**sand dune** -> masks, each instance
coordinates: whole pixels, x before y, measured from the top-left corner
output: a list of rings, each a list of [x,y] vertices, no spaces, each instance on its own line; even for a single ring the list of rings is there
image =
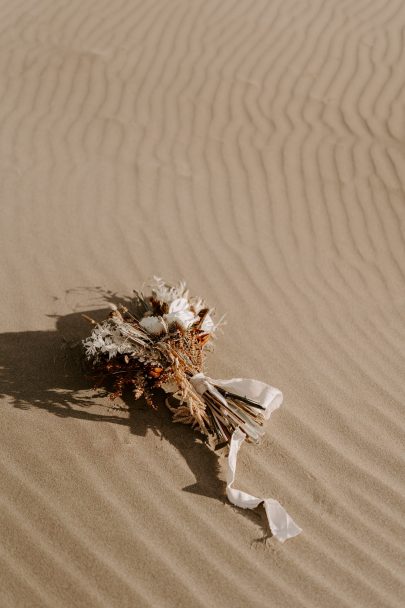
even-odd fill
[[[0,2],[0,99],[1,253],[0,602],[5,608],[174,606],[379,608],[404,606],[404,510],[405,219],[403,134],[405,5],[401,0],[219,1],[41,0],[8,2]],[[109,399],[94,395],[65,343],[77,340],[88,330],[79,313],[105,309],[107,302],[129,293],[154,273],[173,281],[182,278],[227,316],[227,324],[208,363],[214,377],[243,376],[260,378],[284,390],[284,403],[268,425],[266,439],[259,447],[245,446],[239,458],[238,485],[254,494],[278,498],[305,532],[283,545],[268,537],[264,513],[239,511],[224,500],[225,462],[207,449],[190,429],[172,423],[165,409],[155,413],[127,400],[112,408]]]

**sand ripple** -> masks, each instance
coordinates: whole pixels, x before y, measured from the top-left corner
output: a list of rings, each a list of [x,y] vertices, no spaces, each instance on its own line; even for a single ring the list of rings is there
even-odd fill
[[[1,271],[0,602],[3,607],[67,607],[201,606],[325,608],[401,608],[404,604],[404,488],[405,226],[403,139],[405,6],[402,0],[328,0],[188,1],[19,0],[0,3],[0,95]],[[228,323],[208,364],[214,376],[247,375],[269,381],[283,390],[286,400],[271,422],[264,444],[241,453],[238,483],[253,494],[276,496],[305,532],[283,546],[266,537],[265,516],[233,509],[224,499],[224,466],[185,428],[172,425],[166,412],[153,413],[128,402],[129,411],[112,410],[108,400],[94,396],[61,347],[86,331],[78,312],[100,308],[117,293],[128,293],[151,274],[187,279],[192,288],[228,314]]]

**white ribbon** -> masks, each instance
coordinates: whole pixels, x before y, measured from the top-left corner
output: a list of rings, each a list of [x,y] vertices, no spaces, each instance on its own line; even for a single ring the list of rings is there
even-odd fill
[[[239,428],[232,433],[228,458],[227,481],[226,493],[229,501],[236,506],[247,509],[254,509],[263,502],[272,534],[281,542],[298,535],[302,530],[293,520],[277,500],[269,498],[259,498],[232,487],[236,476],[237,456],[240,448],[246,437],[244,432]],[[264,415],[265,419],[269,419],[272,412],[282,404],[283,398],[281,391],[260,381],[250,379],[236,378],[228,380],[216,380],[209,378],[202,373],[197,373],[190,380],[196,391],[201,394],[208,390],[223,400],[223,396],[216,390],[214,385],[257,402],[265,408]]]

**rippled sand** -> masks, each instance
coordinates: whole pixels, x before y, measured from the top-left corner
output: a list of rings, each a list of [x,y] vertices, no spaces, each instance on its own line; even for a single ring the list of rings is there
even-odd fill
[[[404,200],[405,6],[402,0],[218,1],[4,0],[0,2],[0,221],[1,288],[0,561],[0,601],[2,608],[143,607],[401,608],[404,604],[405,282]],[[108,399],[94,396],[66,346],[89,330],[79,312],[96,310],[138,286],[153,273],[173,281],[183,278],[228,318],[208,364],[213,377],[245,375],[262,379],[284,390],[285,402],[268,424],[266,439],[259,447],[243,446],[237,484],[255,495],[277,497],[305,532],[283,545],[268,537],[263,510],[244,512],[229,505],[224,498],[224,462],[203,446],[189,428],[172,424],[167,411],[152,412],[128,400],[113,410]]]

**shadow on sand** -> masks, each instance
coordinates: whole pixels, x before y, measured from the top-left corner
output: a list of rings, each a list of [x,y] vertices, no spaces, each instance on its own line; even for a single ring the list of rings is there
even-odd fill
[[[0,397],[5,397],[18,409],[40,408],[60,417],[72,417],[95,423],[109,422],[128,426],[133,434],[145,436],[149,429],[161,438],[170,442],[182,455],[196,479],[195,483],[182,490],[226,502],[225,483],[219,476],[219,456],[201,441],[202,437],[189,427],[172,423],[170,413],[162,400],[154,411],[141,400],[135,401],[130,394],[124,396],[117,408],[128,412],[128,418],[115,414],[109,401],[108,406],[99,405],[100,413],[94,413],[94,397],[100,398],[100,393],[92,391],[92,379],[86,376],[82,367],[80,352],[80,340],[89,333],[89,327],[82,315],[87,315],[98,321],[106,317],[110,309],[99,309],[55,317],[57,329],[48,331],[30,331],[0,334]],[[247,511],[237,509],[261,528],[263,536],[255,541],[265,541],[270,534],[263,510]],[[120,299],[111,297],[110,302],[118,303]]]

